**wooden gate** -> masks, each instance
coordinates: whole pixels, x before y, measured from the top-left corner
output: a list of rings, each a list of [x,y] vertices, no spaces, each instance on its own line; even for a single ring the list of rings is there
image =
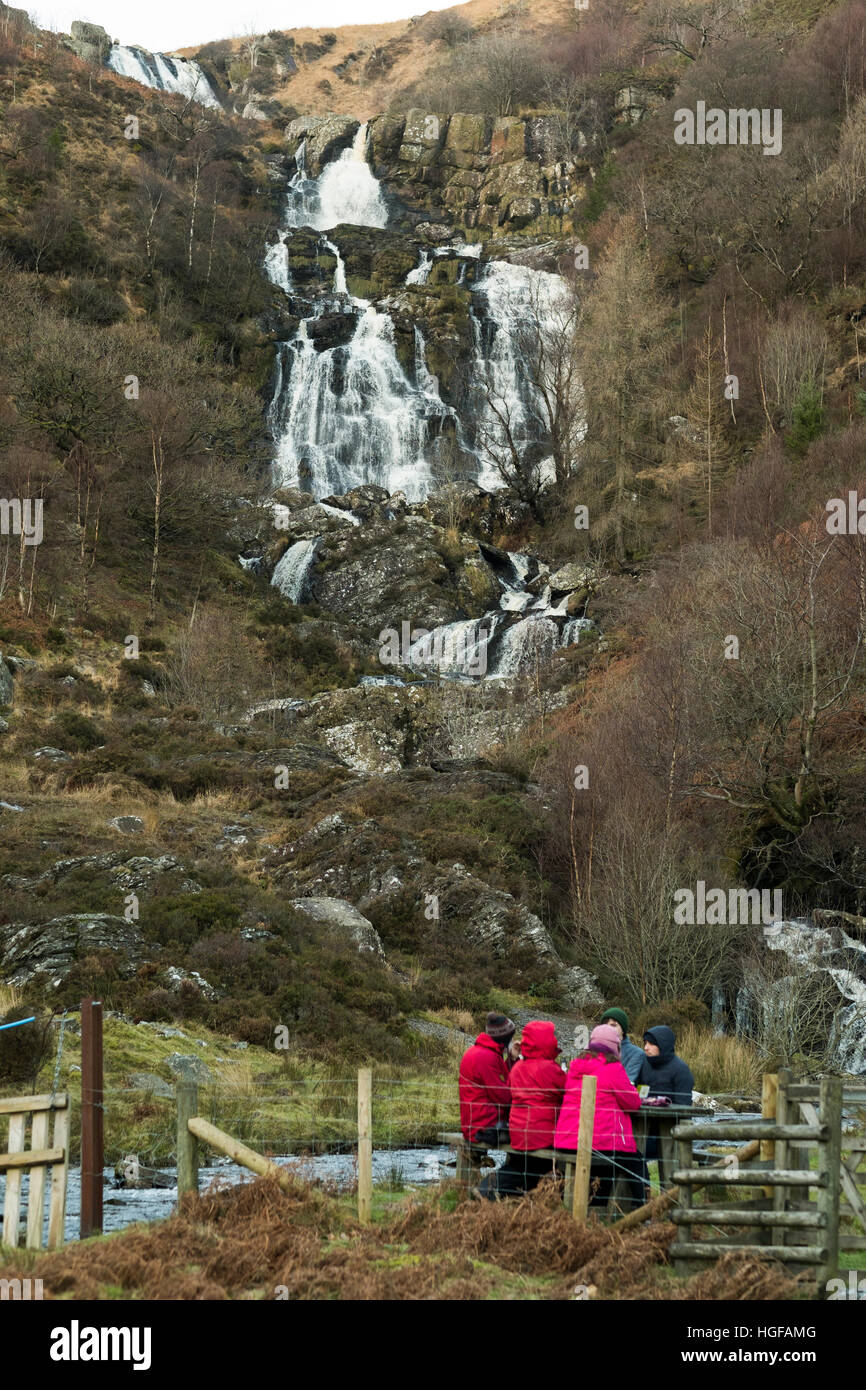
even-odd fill
[[[821,1286],[840,1273],[840,1252],[866,1249],[866,1203],[857,1183],[866,1183],[866,1174],[858,1172],[866,1154],[866,1134],[842,1134],[842,1109],[866,1105],[866,1085],[844,1085],[839,1078],[824,1078],[819,1084],[795,1083],[790,1071],[779,1071],[774,1112],[759,1119],[712,1124],[702,1123],[680,1126],[673,1132],[678,1145],[679,1169],[674,1178],[680,1189],[679,1204],[672,1216],[680,1231],[670,1251],[678,1273],[692,1273],[698,1260],[715,1259],[731,1251],[780,1260],[788,1269]],[[710,1177],[705,1167],[697,1167],[692,1143],[697,1140],[760,1141],[760,1158],[743,1164],[733,1161]],[[694,1189],[709,1184],[726,1192],[760,1189],[751,1199],[697,1204]],[[716,1232],[708,1241],[695,1233],[702,1227],[714,1227]]]
[[[48,1249],[59,1249],[63,1244],[69,1153],[69,1098],[67,1093],[55,1095],[23,1096],[0,1099],[0,1125],[8,1118],[8,1134],[5,1152],[0,1152],[0,1173],[5,1172],[6,1184],[3,1214],[2,1240],[5,1245],[16,1247],[18,1243],[22,1190],[22,1174],[29,1169],[29,1189],[27,1207],[26,1248],[42,1249],[46,1171],[50,1170]],[[27,1148],[28,1122],[30,1144]]]

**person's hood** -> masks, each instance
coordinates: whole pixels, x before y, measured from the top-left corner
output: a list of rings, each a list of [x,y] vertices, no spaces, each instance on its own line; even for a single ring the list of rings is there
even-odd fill
[[[648,1039],[659,1047],[659,1054],[658,1058],[650,1057],[649,1062],[659,1064],[669,1061],[675,1052],[675,1035],[671,1028],[664,1025],[660,1025],[647,1030],[644,1034],[644,1039]]]
[[[547,1021],[532,1021],[523,1028],[520,1047],[521,1054],[525,1058],[542,1058],[554,1060],[560,1051],[554,1024]]]
[[[489,1048],[501,1055],[506,1045],[503,1041],[494,1039],[486,1033],[482,1032],[476,1037],[474,1045]]]

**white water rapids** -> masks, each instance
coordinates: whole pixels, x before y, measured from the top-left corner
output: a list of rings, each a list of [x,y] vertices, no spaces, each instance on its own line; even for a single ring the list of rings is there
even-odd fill
[[[193,98],[202,105],[218,109],[222,108],[207,78],[197,62],[191,60],[172,57],[138,48],[114,44],[111,48],[107,60],[108,67],[118,74],[136,81],[144,86]]]

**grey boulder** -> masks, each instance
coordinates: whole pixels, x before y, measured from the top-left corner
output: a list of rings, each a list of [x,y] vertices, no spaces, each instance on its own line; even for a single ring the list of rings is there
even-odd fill
[[[328,897],[290,899],[290,907],[315,921],[333,929],[354,943],[359,952],[369,952],[384,960],[384,949],[378,933],[369,920],[348,900]]]

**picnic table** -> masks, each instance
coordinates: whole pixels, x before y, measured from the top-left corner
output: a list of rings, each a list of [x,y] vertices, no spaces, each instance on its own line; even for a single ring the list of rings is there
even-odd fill
[[[672,1186],[676,1160],[676,1141],[673,1137],[674,1128],[688,1119],[710,1115],[712,1111],[708,1107],[685,1105],[656,1106],[642,1105],[639,1112],[631,1112],[635,1141],[640,1152],[645,1152],[647,1138],[656,1137],[658,1141],[659,1182],[662,1188]],[[494,1148],[503,1153],[522,1152],[507,1144],[494,1146],[470,1144],[460,1132],[443,1132],[438,1135],[439,1141],[457,1149],[457,1181],[468,1186],[476,1185],[480,1178],[481,1159]],[[557,1169],[563,1169],[565,1180],[564,1200],[569,1209],[572,1201],[576,1155],[572,1150],[543,1149],[534,1151],[535,1156],[550,1159]],[[619,1182],[615,1182],[611,1201],[617,1202],[620,1193]]]

